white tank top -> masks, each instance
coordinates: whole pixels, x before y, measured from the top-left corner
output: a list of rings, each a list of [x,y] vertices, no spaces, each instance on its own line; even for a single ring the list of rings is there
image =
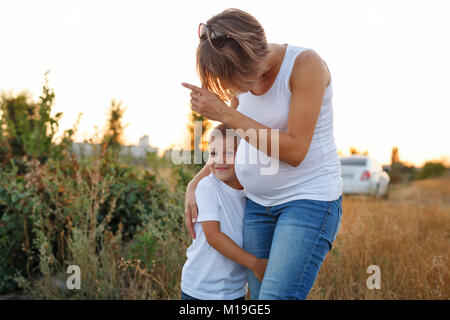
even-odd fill
[[[331,80],[325,91],[320,112],[309,149],[302,163],[296,167],[268,156],[255,148],[242,138],[236,152],[235,166],[236,174],[243,187],[248,198],[263,206],[272,206],[299,199],[306,199],[328,201],[336,200],[342,193],[341,166],[334,140],[333,125],[332,92]],[[250,91],[239,95],[239,105],[237,110],[243,114],[268,127],[286,132],[291,98],[291,93],[289,87],[289,80],[296,57],[307,48],[287,45],[284,58],[280,69],[272,86],[265,94],[258,96],[253,95]],[[269,175],[261,174],[261,169],[273,166],[278,163],[279,168],[276,174]],[[274,161],[269,165],[260,159]]]

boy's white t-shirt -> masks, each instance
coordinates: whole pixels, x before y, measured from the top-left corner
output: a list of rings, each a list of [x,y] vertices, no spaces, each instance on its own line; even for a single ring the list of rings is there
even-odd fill
[[[220,230],[228,236],[239,246],[243,247],[243,222],[246,198],[244,190],[238,190],[229,186],[211,173],[200,181],[195,192],[198,210],[198,217],[194,227],[196,237],[186,252],[187,260],[182,270],[181,290],[194,298],[205,300],[234,300],[247,294],[247,275],[246,270],[243,266],[224,256],[208,244],[201,225],[201,221],[220,221]]]

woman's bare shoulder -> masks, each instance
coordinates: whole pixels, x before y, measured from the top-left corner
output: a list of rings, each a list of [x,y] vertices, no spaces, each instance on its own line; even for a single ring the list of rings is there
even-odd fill
[[[304,81],[308,79],[320,79],[326,83],[323,84],[327,85],[331,77],[328,67],[324,61],[318,53],[311,49],[309,49],[302,52],[296,57],[290,79],[290,90],[295,86],[295,82]]]

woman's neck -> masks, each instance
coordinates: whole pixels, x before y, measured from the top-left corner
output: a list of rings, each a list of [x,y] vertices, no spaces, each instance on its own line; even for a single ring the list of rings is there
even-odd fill
[[[266,63],[267,65],[266,71],[264,72],[262,76],[263,80],[269,78],[273,77],[274,73],[276,75],[278,70],[280,67],[282,63],[284,56],[285,46],[283,45],[273,43],[269,43],[268,46],[269,51],[267,61]]]
[[[262,75],[260,79],[251,90],[252,94],[257,95],[261,95],[268,91],[272,85],[279,71],[284,58],[284,56],[287,45],[282,45],[273,43],[269,43],[268,46],[269,52],[266,60],[264,63],[266,64],[266,68]]]

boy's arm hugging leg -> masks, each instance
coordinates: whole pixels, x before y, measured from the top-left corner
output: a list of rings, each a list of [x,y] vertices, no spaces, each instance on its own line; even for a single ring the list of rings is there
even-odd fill
[[[236,244],[233,240],[220,230],[220,222],[211,220],[201,222],[204,234],[209,244],[210,245],[224,256],[240,264],[246,268],[251,270],[257,277],[261,282],[267,265],[267,259],[260,259],[244,250],[243,248]]]

